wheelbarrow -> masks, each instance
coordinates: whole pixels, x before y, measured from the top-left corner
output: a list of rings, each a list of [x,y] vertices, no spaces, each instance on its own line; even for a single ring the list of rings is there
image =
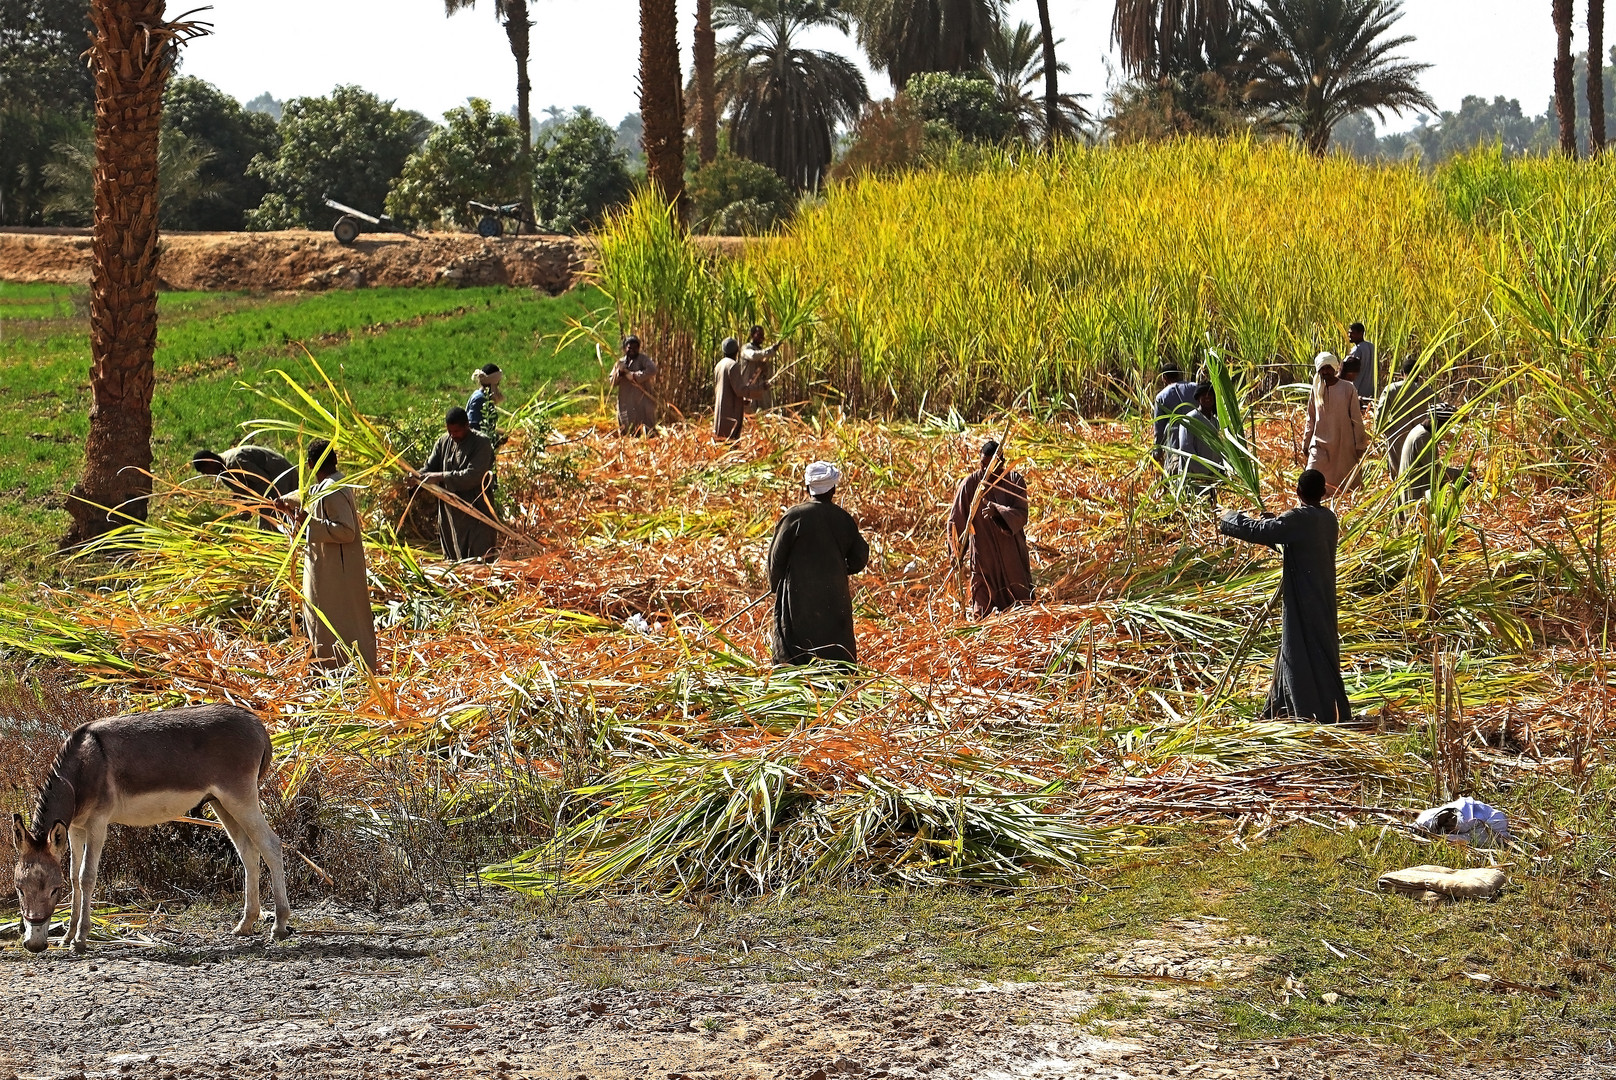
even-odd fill
[[[336,201],[327,196],[323,196],[322,200],[325,206],[337,211],[341,214],[333,227],[333,235],[338,242],[346,246],[352,244],[361,231],[361,221],[382,229],[396,232],[414,237],[409,231],[401,227],[387,214],[371,215]]]
[[[485,238],[500,237],[504,232],[503,220],[512,220],[517,223],[515,231],[519,235],[524,224],[531,226],[521,203],[514,203],[497,205],[468,200],[467,204],[470,209],[481,212],[476,228],[478,235]]]

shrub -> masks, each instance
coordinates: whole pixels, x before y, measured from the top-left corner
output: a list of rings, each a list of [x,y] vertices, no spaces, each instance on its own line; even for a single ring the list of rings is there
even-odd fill
[[[767,166],[734,155],[721,155],[692,174],[687,188],[698,229],[721,235],[735,235],[765,232],[790,214],[791,195],[783,179]]]
[[[910,97],[900,94],[897,98],[870,103],[855,128],[845,153],[830,170],[832,180],[847,179],[860,174],[889,174],[917,167],[923,159],[925,123]]]
[[[521,146],[520,131],[514,118],[494,112],[486,99],[472,98],[467,105],[446,111],[443,125],[434,129],[416,153],[410,156],[386,200],[387,213],[402,221],[412,223],[438,223],[471,229],[480,215],[467,210],[468,199],[501,205],[520,199]]]
[[[913,105],[920,118],[928,123],[945,125],[952,133],[969,142],[996,142],[1008,136],[1013,129],[1013,119],[1000,108],[993,84],[979,76],[927,71],[911,78],[903,93]]]
[[[616,131],[588,110],[580,108],[534,149],[534,212],[540,227],[557,232],[578,232],[596,225],[608,209],[627,202],[632,190],[626,154],[617,144]]]

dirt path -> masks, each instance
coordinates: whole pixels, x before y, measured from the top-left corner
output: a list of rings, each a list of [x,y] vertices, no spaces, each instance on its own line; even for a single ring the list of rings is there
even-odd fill
[[[474,923],[412,912],[377,921],[329,909],[305,914],[303,930],[284,946],[235,941],[224,934],[225,921],[159,932],[160,947],[100,944],[83,958],[54,947],[43,957],[26,956],[11,939],[0,953],[0,989],[10,1013],[0,1035],[0,1080],[112,1078],[292,1078],[489,1077],[540,1080],[840,1080],[923,1077],[975,1080],[1075,1077],[1097,1080],[1352,1078],[1460,1074],[1428,1059],[1404,1060],[1366,1048],[1318,1041],[1225,1044],[1197,1019],[1193,984],[1212,976],[1237,979],[1258,957],[1253,939],[1224,939],[1207,924],[1169,924],[1156,938],[1125,943],[1058,982],[827,987],[806,964],[802,981],[768,981],[733,970],[692,970],[688,979],[648,976],[591,958],[625,951],[615,946],[571,947],[552,938],[544,920],[492,904]],[[1464,1068],[1465,1077],[1584,1077],[1606,1071],[1593,1062],[1560,1060]],[[1125,1020],[1094,1023],[1119,984],[1131,988]]]

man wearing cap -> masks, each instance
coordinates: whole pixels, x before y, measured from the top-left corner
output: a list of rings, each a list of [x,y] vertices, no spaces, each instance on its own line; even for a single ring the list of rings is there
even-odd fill
[[[1368,447],[1357,390],[1351,383],[1339,378],[1340,362],[1333,353],[1322,352],[1315,358],[1315,380],[1308,404],[1303,443],[1307,467],[1324,475],[1328,494],[1339,494],[1355,477],[1357,464]]]
[[[410,485],[430,484],[447,491],[475,509],[486,521],[443,499],[439,500],[437,520],[440,544],[445,556],[453,560],[482,559],[495,547],[496,533],[490,522],[495,519],[495,511],[489,498],[493,480],[494,451],[491,441],[471,429],[466,411],[458,407],[449,410],[445,420],[445,433],[439,438],[421,472],[408,478]]]
[[[297,470],[286,458],[271,449],[250,445],[243,445],[219,452],[203,449],[196,451],[190,462],[198,474],[215,477],[235,496],[247,502],[259,504],[260,527],[272,530],[275,526],[272,504],[276,500],[295,493],[298,488]]]
[[[652,387],[658,368],[656,362],[642,352],[638,336],[630,335],[624,342],[624,355],[614,364],[610,378],[611,385],[617,389],[617,416],[620,435],[655,434],[657,419],[657,402]]]
[[[744,367],[738,359],[740,344],[734,337],[728,337],[722,344],[722,357],[715,368],[715,410],[713,431],[716,438],[731,441],[739,438],[744,423],[745,403],[761,399],[766,390],[747,378]]]
[[[1235,511],[1224,513],[1218,530],[1224,535],[1256,544],[1283,547],[1281,589],[1283,604],[1282,635],[1263,718],[1295,718],[1329,723],[1350,721],[1351,714],[1340,669],[1336,584],[1337,518],[1322,502],[1325,492],[1324,474],[1310,468],[1299,476],[1295,492],[1301,505],[1279,516],[1265,515],[1257,519]]]
[[[836,663],[857,663],[849,576],[862,571],[868,563],[869,548],[852,516],[833,501],[841,475],[835,465],[818,460],[805,469],[805,483],[810,499],[789,509],[776,526],[768,557],[769,582],[775,599],[772,657],[775,664],[796,665],[820,660]]]
[[[981,450],[981,467],[959,482],[950,512],[949,535],[951,549],[957,552],[966,545],[971,565],[971,597],[974,614],[979,618],[1030,600],[1033,592],[1028,548],[1025,533],[1029,507],[1026,482],[1019,472],[1009,469],[995,440],[989,440]],[[978,500],[977,491],[985,482],[986,488]]]

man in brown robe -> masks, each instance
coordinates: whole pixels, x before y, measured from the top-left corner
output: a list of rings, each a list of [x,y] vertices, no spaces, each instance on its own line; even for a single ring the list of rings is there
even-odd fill
[[[739,438],[744,422],[746,402],[760,400],[767,390],[747,378],[744,365],[738,360],[739,342],[731,336],[722,343],[722,357],[715,368],[715,397],[714,434],[717,438],[732,441]]]
[[[1027,483],[1018,472],[1008,469],[996,441],[989,440],[982,449],[982,467],[959,482],[950,513],[949,530],[952,551],[958,552],[962,544],[967,544],[971,568],[971,593],[973,610],[978,618],[1031,600],[1033,589],[1025,527],[1028,519]],[[978,502],[977,491],[985,482],[987,486]]]
[[[446,557],[456,560],[484,559],[495,548],[496,532],[491,523],[497,517],[489,495],[493,485],[494,448],[487,437],[471,429],[466,411],[457,407],[449,410],[445,420],[445,434],[440,437],[419,475],[409,478],[412,484],[430,483],[449,492],[475,509],[480,517],[443,499],[439,500],[437,522],[441,548]]]
[[[655,434],[657,418],[657,399],[652,388],[658,369],[657,363],[640,350],[640,339],[631,334],[625,341],[625,352],[614,365],[610,377],[611,385],[617,390],[617,414],[619,433],[623,435]]]
[[[298,504],[295,494],[275,501],[275,506],[306,528],[306,554],[303,581],[303,614],[305,629],[314,647],[317,667],[331,669],[356,661],[375,672],[377,664],[377,642],[367,583],[364,548],[353,488],[340,484],[336,453],[327,440],[319,439],[308,445],[305,464],[315,480],[304,503]]]

